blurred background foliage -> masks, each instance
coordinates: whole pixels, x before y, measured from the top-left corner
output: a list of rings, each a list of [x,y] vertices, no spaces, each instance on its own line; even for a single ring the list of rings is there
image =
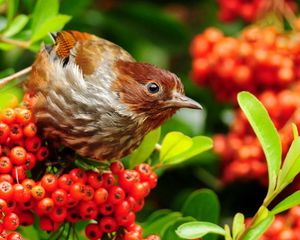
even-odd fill
[[[221,29],[225,34],[236,35],[245,26],[245,22],[237,20],[232,23],[221,23],[217,16],[218,7],[216,0],[150,0],[146,1],[122,0],[61,0],[59,12],[64,15],[68,15],[72,17],[63,28],[88,32],[109,40],[123,47],[139,61],[151,63],[170,70],[180,76],[185,86],[186,94],[205,106],[203,111],[182,110],[162,127],[162,136],[171,131],[180,131],[190,136],[201,135],[211,136],[213,134],[227,131],[227,123],[233,118],[229,105],[217,103],[209,89],[201,88],[195,85],[190,78],[191,60],[189,53],[189,46],[193,36],[210,26],[215,26]],[[218,195],[222,204],[222,211],[223,221],[237,211],[242,211],[246,214],[252,214],[259,204],[263,194],[263,189],[259,184],[251,183],[237,183],[223,188],[218,179],[219,164],[217,156],[210,152],[177,167],[164,172],[160,178],[158,186],[153,192],[147,202],[145,209],[139,216],[139,220],[143,220],[151,212],[156,209],[168,208],[175,210],[181,209],[182,205],[188,194],[197,189],[204,187],[212,188]],[[31,65],[39,48],[40,42],[36,42],[29,48],[23,48],[5,45],[0,45],[0,78]],[[36,0],[18,0],[15,7],[15,14],[32,15]],[[0,0],[0,32],[6,26],[8,7],[6,0]],[[26,30],[30,22],[24,25],[25,30],[17,34],[12,38],[25,39],[30,33]],[[255,192],[256,201],[246,201],[252,197]],[[45,41],[50,42],[46,37]]]

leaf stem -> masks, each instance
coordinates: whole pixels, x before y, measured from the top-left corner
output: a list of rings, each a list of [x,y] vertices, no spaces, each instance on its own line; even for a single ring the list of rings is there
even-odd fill
[[[17,78],[27,74],[32,71],[32,66],[31,66],[29,67],[28,67],[7,77],[0,79],[0,88],[1,88],[9,82]]]
[[[28,48],[31,44],[31,42],[29,41],[22,41],[8,38],[4,37],[6,36],[0,35],[0,42],[1,40],[4,44],[5,43],[17,46],[18,47],[27,49],[25,48]]]

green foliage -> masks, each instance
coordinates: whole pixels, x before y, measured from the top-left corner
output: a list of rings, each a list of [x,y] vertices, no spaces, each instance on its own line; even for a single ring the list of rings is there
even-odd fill
[[[10,37],[15,35],[21,31],[25,26],[28,22],[29,21],[29,17],[26,15],[22,14],[15,17],[12,22],[4,32],[3,31],[3,36],[8,37]]]
[[[191,193],[185,201],[182,208],[180,212],[174,212],[170,210],[165,209],[159,210],[151,214],[142,224],[144,231],[144,235],[146,236],[149,234],[157,233],[163,240],[174,239],[174,240],[185,239],[184,235],[178,235],[177,229],[183,224],[191,222],[200,221],[207,221],[218,222],[219,218],[219,212],[220,208],[218,199],[215,193],[208,189],[201,189],[195,191]],[[215,239],[215,236],[211,235],[204,239]],[[213,231],[209,233],[214,233]]]
[[[255,227],[251,228],[248,229],[245,235],[243,235],[241,239],[246,240],[255,240],[259,239],[259,238],[267,229],[272,223],[274,219],[274,215],[268,212],[267,216],[258,223]]]
[[[176,230],[176,233],[181,237],[187,239],[191,239],[200,238],[204,236],[209,233],[212,233],[221,235],[225,235],[225,233],[224,229],[215,224],[207,222],[202,222],[194,221],[196,222],[191,222],[183,224]]]
[[[67,15],[59,14],[59,0],[51,0],[47,1],[41,0],[36,1],[32,14],[28,15],[22,14],[17,14],[18,12],[19,1],[15,0],[9,0],[7,13],[6,24],[5,28],[0,32],[0,49],[7,50],[16,47],[27,48],[34,51],[36,51],[40,48],[33,45],[33,44],[45,38],[48,34],[50,32],[61,30],[66,23],[70,21],[71,17]]]
[[[226,224],[222,233],[225,237],[226,240],[255,240],[259,238],[273,222],[275,215],[292,207],[300,203],[299,197],[300,199],[299,191],[297,191],[283,200],[274,207],[270,212],[267,207],[272,201],[288,184],[292,182],[295,177],[300,171],[300,155],[299,151],[300,147],[300,137],[298,136],[298,132],[295,126],[293,126],[294,140],[290,147],[283,164],[281,164],[281,146],[278,133],[264,107],[255,96],[247,92],[241,92],[238,96],[238,103],[249,121],[263,148],[267,162],[269,178],[269,185],[267,194],[261,206],[255,215],[249,227],[245,227],[244,219],[244,215],[240,213],[236,214],[233,221],[231,234],[230,229]],[[206,229],[208,222],[194,222],[190,225],[186,223],[180,226],[176,231],[180,237],[191,239],[202,236],[210,232]],[[216,225],[213,228],[219,229],[220,227]]]
[[[247,118],[259,140],[261,144],[265,154],[268,166],[269,180],[269,186],[268,193],[274,190],[278,173],[280,168],[281,160],[281,145],[278,133],[267,112],[263,105],[257,100],[255,96],[247,92],[242,92],[238,94],[238,102],[241,108],[245,114]]]
[[[300,205],[300,190],[297,191],[287,197],[275,206],[271,211],[271,213],[275,215],[276,214],[280,213],[298,205]]]
[[[167,164],[177,164],[189,159],[202,153],[212,148],[212,140],[207,137],[199,136],[192,138],[189,137],[180,132],[169,132],[163,140],[160,153],[160,162]]]
[[[245,229],[245,222],[244,224],[245,219],[244,215],[240,213],[237,213],[234,217],[233,219],[232,230],[233,239],[238,239],[238,238],[240,235]]]
[[[300,172],[300,150],[299,152],[300,146],[300,138],[296,132],[297,135],[291,145],[284,161],[283,164],[281,171],[278,178],[278,187],[283,188],[285,187],[294,180],[295,176]]]
[[[148,159],[152,153],[160,137],[161,128],[157,128],[149,133],[145,136],[142,142],[139,146],[131,155],[129,160],[130,162],[130,167],[132,168],[140,163],[141,163]]]

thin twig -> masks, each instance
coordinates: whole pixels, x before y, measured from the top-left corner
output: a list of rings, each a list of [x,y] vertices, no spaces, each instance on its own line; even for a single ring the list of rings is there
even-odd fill
[[[2,35],[1,37],[0,35],[0,40],[1,42],[17,46],[18,47],[24,48],[28,48],[31,44],[31,42],[29,41],[24,41],[16,40],[8,38],[6,38],[6,37]]]
[[[9,82],[17,78],[27,74],[32,71],[32,66],[31,66],[29,67],[28,67],[7,77],[0,79],[0,88],[1,88]]]

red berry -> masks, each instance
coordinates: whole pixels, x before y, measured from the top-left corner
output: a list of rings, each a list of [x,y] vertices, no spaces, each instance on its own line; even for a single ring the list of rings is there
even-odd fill
[[[62,222],[66,219],[67,215],[67,209],[64,207],[54,207],[54,208],[51,212],[49,216],[53,221],[58,223]]]
[[[117,186],[114,186],[109,189],[108,198],[108,202],[112,203],[113,204],[118,204],[122,202],[125,198],[125,192],[122,188]]]
[[[9,200],[12,198],[13,194],[13,189],[12,184],[8,183],[10,182],[3,181],[1,182],[0,183],[0,199]]]
[[[30,170],[35,166],[36,162],[36,158],[34,154],[29,152],[27,152],[25,157],[25,161],[23,166],[25,170]]]
[[[13,124],[12,126],[11,124],[9,136],[11,139],[12,140],[14,141],[19,140],[23,137],[23,131],[21,127],[17,124]]]
[[[23,166],[14,166],[11,172],[12,172],[12,175],[15,180],[16,178],[17,183],[19,181],[25,180],[23,179],[27,178],[27,176],[25,170]]]
[[[67,192],[65,190],[61,189],[58,189],[53,192],[52,191],[51,197],[53,200],[55,205],[58,206],[65,206],[67,203]]]
[[[46,176],[45,174],[41,180],[41,186],[48,192],[52,192],[56,190],[58,186],[58,181],[56,176],[52,174],[46,174]]]
[[[130,225],[134,224],[135,220],[135,216],[134,212],[130,212],[126,215],[120,215],[116,216],[117,223],[121,226],[126,227],[130,226]]]
[[[42,143],[40,138],[36,136],[33,137],[27,138],[26,138],[25,142],[25,146],[27,150],[27,151],[34,152],[38,151],[39,147],[40,148]]]
[[[6,157],[7,156],[4,156],[0,157],[0,173],[10,173],[12,169],[13,166],[11,161],[10,158]]]
[[[43,146],[39,148],[36,153],[36,158],[38,161],[42,161],[46,159],[49,155],[49,151],[47,147]]]
[[[95,191],[94,190],[90,185],[86,185],[85,188],[85,194],[83,198],[84,201],[93,200]]]
[[[133,187],[134,183],[138,182],[138,180],[136,176],[136,172],[133,170],[124,170],[120,175],[119,173],[118,180],[119,186],[123,188],[126,192],[127,191]]]
[[[148,181],[152,172],[151,166],[145,163],[140,163],[142,164],[137,165],[135,169],[140,175],[141,181]]]
[[[87,181],[91,187],[95,188],[96,189],[97,189],[101,187],[102,187],[103,183],[103,178],[101,174],[91,171],[89,171],[87,175]]]
[[[130,195],[137,200],[142,199],[148,195],[150,191],[150,188],[148,183],[146,182],[140,183],[142,182],[137,182],[139,183],[135,183],[129,191]]]
[[[35,125],[36,124],[31,122],[29,123],[28,124],[24,126],[23,131],[24,136],[28,137],[30,138],[35,136],[37,132],[37,126]]]
[[[13,177],[9,174],[0,174],[0,182],[5,181],[6,181],[12,184],[14,183],[14,181]]]
[[[117,175],[122,171],[124,170],[124,166],[122,162],[120,161],[114,161],[116,162],[112,162],[110,166],[110,171],[111,169],[112,174],[116,174]]]
[[[148,182],[150,187],[150,189],[152,189],[156,187],[157,183],[157,178],[158,178],[156,173],[154,172],[152,172],[149,176]]]
[[[58,229],[59,225],[60,224],[56,223],[49,218],[50,217],[45,216],[41,216],[39,220],[40,220],[40,228],[45,231],[56,231]]]
[[[137,232],[132,232],[132,231],[130,232],[126,232],[124,236],[124,240],[142,240],[142,237],[141,233]]]
[[[41,186],[41,185],[38,185],[34,186],[31,190],[32,197],[37,200],[40,200],[44,198],[46,192],[44,188],[44,187]]]
[[[116,231],[118,226],[116,220],[114,218],[110,217],[104,217],[100,219],[99,226],[102,231],[106,233],[110,233]]]
[[[111,203],[107,202],[99,206],[99,212],[103,215],[108,216],[106,215],[111,215],[114,211],[114,205]]]
[[[103,234],[103,233],[100,229],[98,225],[98,224],[91,223],[87,225],[85,229],[85,233],[88,239],[91,240],[97,240],[101,238]]]
[[[7,240],[24,240],[24,238],[20,235],[22,234],[15,232],[11,232],[13,233],[9,233],[7,237]]]
[[[62,175],[60,178],[59,176],[58,183],[59,188],[64,189],[66,191],[70,191],[71,186],[75,183],[74,182],[70,176],[69,174],[66,174]]]
[[[78,182],[83,183],[83,184],[87,181],[87,177],[85,171],[79,168],[75,168],[70,171],[69,175],[71,178],[75,183]]]
[[[19,218],[17,214],[13,213],[7,213],[3,219],[3,223],[4,229],[8,230],[12,230],[12,231],[17,229],[19,225]]]
[[[105,173],[101,176],[103,176],[103,187],[107,189],[108,189],[113,186],[114,186],[115,182],[115,178],[114,178],[113,174],[109,173]]]
[[[30,110],[23,108],[16,111],[16,120],[17,122],[22,124],[23,125],[28,124],[32,119],[32,114]]]
[[[6,142],[8,137],[10,134],[10,127],[6,124],[0,121],[0,143],[2,143]]]
[[[29,189],[24,187],[22,184],[15,184],[13,187],[13,199],[18,202],[25,202],[29,201],[31,197],[31,193]]]
[[[70,208],[72,209],[68,209],[67,214],[66,221],[71,222],[69,223],[74,223],[79,221],[81,218],[79,212],[77,208]]]
[[[4,199],[0,198],[0,212],[1,216],[2,214],[7,212],[8,208],[7,203]],[[0,232],[1,234],[1,230]]]
[[[33,213],[31,211],[27,210],[28,211],[23,211],[18,214],[21,227],[22,226],[29,226],[33,224],[35,220],[34,217]]]
[[[81,201],[79,205],[79,212],[82,219],[87,219],[85,220],[94,219],[97,217],[98,211],[96,203],[93,201]]]
[[[115,216],[125,216],[131,211],[131,207],[128,201],[125,200],[120,203],[116,205],[115,206]]]
[[[101,204],[105,203],[108,197],[108,191],[104,188],[100,188],[96,190],[94,194],[94,200],[97,205],[101,205]]]
[[[45,197],[47,198],[44,198],[38,202],[37,206],[39,210],[45,214],[50,214],[54,207],[54,202],[51,198]]]
[[[30,190],[36,185],[35,181],[32,179],[26,178],[28,179],[24,179],[22,182],[22,185],[26,188]]]
[[[71,186],[70,190],[70,194],[72,197],[73,198],[78,201],[83,199],[85,195],[85,185],[80,182],[77,182]]]
[[[26,151],[23,147],[17,146],[13,148],[12,147],[10,154],[10,158],[13,164],[19,165],[23,165],[25,163],[26,159]]]

